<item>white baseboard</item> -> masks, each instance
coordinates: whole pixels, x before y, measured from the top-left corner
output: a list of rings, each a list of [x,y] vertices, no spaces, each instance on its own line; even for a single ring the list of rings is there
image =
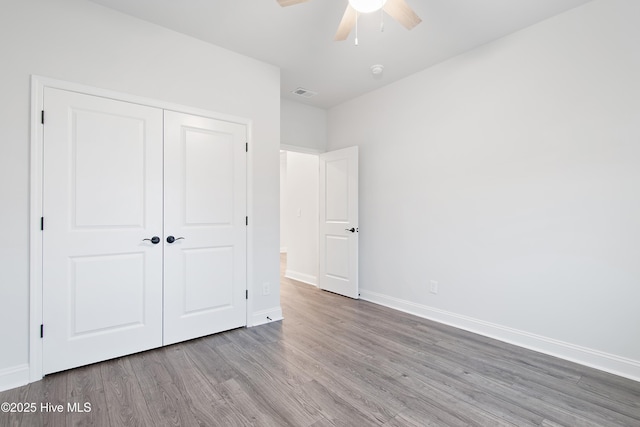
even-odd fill
[[[0,370],[0,391],[3,391],[22,386],[28,384],[30,378],[29,376],[30,372],[28,364],[24,364],[13,367]]]
[[[259,326],[260,325],[277,321],[283,320],[282,311],[280,306],[273,308],[256,312],[251,317],[252,321],[250,325],[246,325],[249,327]]]
[[[285,277],[294,280],[298,281],[315,286],[318,286],[318,281],[316,276],[311,275],[287,269],[285,272]]]
[[[361,289],[360,294],[361,299],[461,329],[511,344],[563,359],[631,379],[640,382],[640,361],[630,359],[546,337],[480,320],[416,303]]]

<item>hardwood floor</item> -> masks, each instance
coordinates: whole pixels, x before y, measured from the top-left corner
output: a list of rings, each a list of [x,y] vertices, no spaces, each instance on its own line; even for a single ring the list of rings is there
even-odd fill
[[[48,376],[44,380],[0,394],[0,402],[36,403],[36,413],[0,413],[0,426],[316,426],[548,426],[640,426],[640,383],[584,367],[362,301],[351,300],[282,277],[281,291],[284,321],[248,329],[240,329]],[[91,412],[69,412],[67,405],[77,403],[81,406],[89,402]],[[41,404],[64,405],[63,413],[43,412]]]

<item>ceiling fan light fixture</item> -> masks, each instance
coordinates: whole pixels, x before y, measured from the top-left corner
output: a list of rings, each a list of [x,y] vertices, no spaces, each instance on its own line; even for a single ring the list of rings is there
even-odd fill
[[[359,13],[370,13],[381,9],[385,4],[388,0],[349,0],[349,5]]]

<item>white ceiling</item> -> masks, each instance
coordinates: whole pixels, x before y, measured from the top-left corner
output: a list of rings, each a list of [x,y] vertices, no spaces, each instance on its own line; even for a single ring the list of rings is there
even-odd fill
[[[90,0],[102,5],[280,67],[282,97],[323,108],[328,108],[424,69],[466,51],[551,17],[591,0],[406,0],[424,21],[410,32],[386,15],[384,19],[385,31],[380,33],[380,14],[362,15],[359,21],[359,46],[354,46],[354,33],[344,42],[332,41],[348,0],[313,0],[283,9],[275,0]],[[299,86],[318,93],[316,97],[306,99],[290,93]],[[384,70],[382,78],[374,79],[369,71],[373,64],[383,64]]]

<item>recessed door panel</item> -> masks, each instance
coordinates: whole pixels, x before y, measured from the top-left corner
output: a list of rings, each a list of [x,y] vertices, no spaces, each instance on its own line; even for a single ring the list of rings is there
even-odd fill
[[[165,237],[171,236],[175,241],[165,239],[164,286],[164,343],[169,344],[246,325],[246,151],[246,127],[243,125],[169,111],[165,111]]]
[[[144,350],[162,345],[162,246],[143,239],[162,234],[163,183],[162,178],[162,110],[74,92],[46,88],[44,94],[46,121],[44,134],[43,261],[43,317],[44,321],[43,358],[43,373],[50,373]]]
[[[115,115],[109,112],[89,111],[74,107],[71,112],[71,197],[74,226],[78,228],[105,228],[136,227],[140,228],[144,226],[144,181],[145,145],[146,139],[144,118]]]
[[[350,245],[348,236],[339,236],[327,235],[325,241],[325,274],[335,279],[349,281],[349,247]]]
[[[216,224],[229,224],[233,221],[234,173],[234,167],[233,134],[196,129],[184,128],[184,137],[185,181],[185,225]]]
[[[325,208],[326,209],[325,216],[327,222],[349,223],[349,205],[348,201],[349,195],[349,180],[349,164],[347,159],[341,158],[334,160],[326,161],[325,166],[325,178],[326,192],[332,196],[327,198]]]
[[[185,273],[185,298],[184,317],[200,313],[233,307],[233,289],[226,284],[233,282],[233,247],[224,247],[222,248],[207,248],[183,250]]]
[[[70,259],[71,314],[70,323],[71,338],[79,337],[84,334],[116,331],[117,329],[144,326],[145,320],[145,309],[144,304],[145,290],[144,253],[107,255],[83,257],[74,257]]]

